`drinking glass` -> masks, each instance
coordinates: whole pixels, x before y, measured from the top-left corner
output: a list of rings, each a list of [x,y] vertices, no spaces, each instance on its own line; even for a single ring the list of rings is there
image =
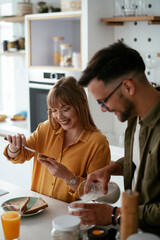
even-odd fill
[[[137,15],[142,16],[146,16],[147,14],[147,5],[146,0],[139,0],[138,3]]]
[[[93,200],[100,202],[105,202],[113,204],[113,203],[117,202],[120,196],[120,189],[118,185],[114,182],[109,182],[108,185],[108,191],[106,195],[102,193],[102,184],[99,182],[93,182],[89,180],[85,180],[79,184],[78,189],[78,194],[80,198],[83,202],[87,202]]]
[[[160,64],[159,59],[157,56],[157,52],[150,51],[145,53],[145,58],[144,60],[147,68],[150,72],[150,76],[148,77],[150,82],[153,83],[158,84],[158,80],[157,71]]]
[[[119,17],[123,16],[123,10],[122,12],[123,6],[123,0],[114,0],[114,1],[115,15],[114,13],[115,17]]]
[[[21,218],[20,209],[18,206],[7,204],[9,205],[2,206],[0,211],[1,219],[5,240],[19,240],[20,230],[20,222]]]
[[[86,209],[82,208],[75,208],[71,207],[72,203],[80,203],[84,201],[81,200],[77,200],[79,201],[75,201],[69,204],[68,206],[68,210],[69,212],[74,211],[86,211]],[[94,225],[87,225],[89,224],[83,225],[81,223],[80,228],[81,231],[87,230],[94,227]]]
[[[124,16],[135,16],[137,11],[137,0],[123,0],[123,6]]]

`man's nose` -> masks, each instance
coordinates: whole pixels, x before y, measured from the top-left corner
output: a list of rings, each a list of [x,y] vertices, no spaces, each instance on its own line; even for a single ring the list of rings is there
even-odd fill
[[[101,106],[101,111],[103,112],[107,112],[108,110],[108,108],[105,108]]]

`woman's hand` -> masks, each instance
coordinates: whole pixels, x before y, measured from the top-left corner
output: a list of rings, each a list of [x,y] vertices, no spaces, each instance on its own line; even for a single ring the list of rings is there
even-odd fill
[[[13,151],[13,153],[18,151],[18,149],[19,149],[24,146],[25,146],[26,140],[26,138],[24,134],[18,134],[11,136],[12,135],[7,135],[6,139],[9,143],[9,149],[10,151],[8,152],[12,153]]]
[[[62,179],[66,182],[67,182],[75,175],[67,169],[63,164],[57,162],[55,159],[47,157],[43,155],[39,154],[38,157],[38,161],[44,165],[44,166],[48,168],[49,172],[54,176]]]
[[[74,211],[74,210],[69,212],[70,215],[79,216],[80,216],[81,220],[81,224],[86,225],[108,225],[112,223],[112,215],[113,207],[105,203],[72,203],[71,206],[73,208],[80,208],[85,210],[78,210]]]

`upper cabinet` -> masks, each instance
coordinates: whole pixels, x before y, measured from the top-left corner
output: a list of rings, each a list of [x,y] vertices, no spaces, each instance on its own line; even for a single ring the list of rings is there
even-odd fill
[[[81,14],[80,10],[75,12],[71,12],[67,13],[67,12],[62,13],[42,14],[30,15],[26,17],[27,30],[27,34],[28,38],[27,43],[28,49],[27,47],[28,59],[28,67],[46,67],[56,69],[67,69],[73,71],[81,71],[81,61],[78,68],[73,68],[72,64],[67,63],[64,67],[62,66],[56,66],[54,59],[54,42],[53,37],[63,37],[62,44],[69,44],[71,48],[73,53],[81,53]],[[63,45],[63,47],[68,46],[68,45]]]

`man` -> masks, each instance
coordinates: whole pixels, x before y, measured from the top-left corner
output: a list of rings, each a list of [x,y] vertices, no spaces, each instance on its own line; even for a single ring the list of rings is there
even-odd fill
[[[103,189],[103,193],[107,193],[107,185],[110,179],[111,175],[123,175],[125,189],[131,189],[139,192],[139,227],[144,231],[153,232],[160,235],[160,94],[148,81],[145,74],[145,66],[143,60],[138,52],[119,41],[101,50],[95,54],[84,71],[79,81],[82,86],[88,86],[89,90],[100,106],[102,112],[111,112],[115,114],[121,122],[128,120],[128,125],[125,134],[125,156],[114,163],[88,175],[88,179],[92,181],[98,181],[102,182]],[[83,216],[81,224],[91,224],[100,225],[117,224],[120,213],[120,208],[114,208],[107,204],[73,204],[73,207],[80,207],[85,208],[85,211],[77,211],[77,216]],[[75,216],[76,213],[72,212]]]

